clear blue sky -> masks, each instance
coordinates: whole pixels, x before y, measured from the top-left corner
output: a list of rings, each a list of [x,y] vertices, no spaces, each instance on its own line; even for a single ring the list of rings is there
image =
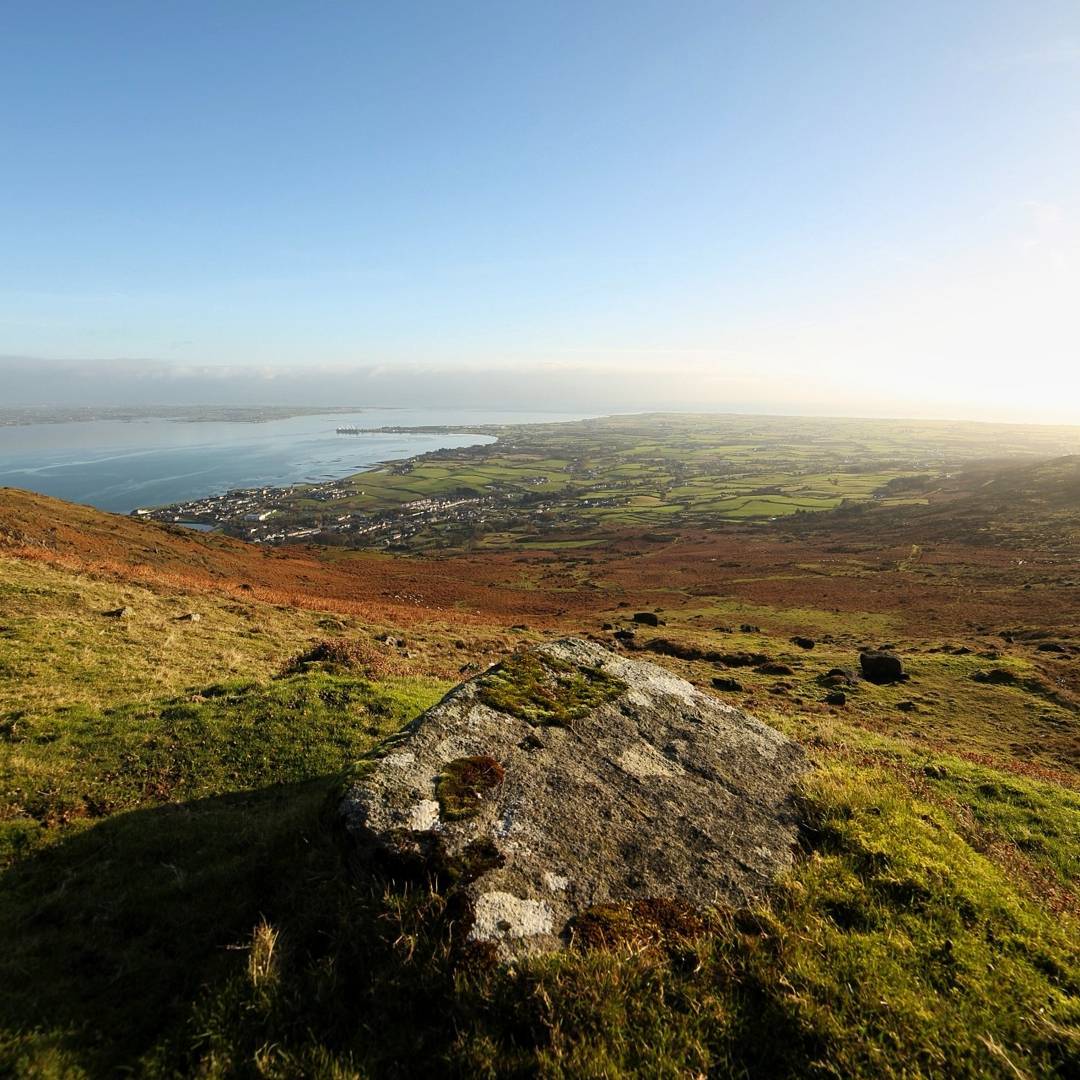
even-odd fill
[[[717,405],[745,400],[880,410],[901,381],[935,379],[923,396],[947,411],[965,404],[999,414],[1024,391],[1024,409],[1060,414],[1063,378],[1080,403],[1076,298],[1080,292],[1080,3],[1064,2],[767,3],[577,2],[139,2],[19,0],[0,10],[0,354],[39,357],[146,358],[188,365],[498,367],[574,372],[614,369],[640,380],[645,398],[675,372],[692,399]],[[1038,364],[1057,381],[1052,392],[1017,386]]]

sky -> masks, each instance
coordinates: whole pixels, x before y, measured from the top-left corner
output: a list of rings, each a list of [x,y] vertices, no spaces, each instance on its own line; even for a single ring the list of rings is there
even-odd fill
[[[710,3],[639,0],[456,2],[16,0],[0,9],[0,402],[283,400],[358,404],[468,403],[530,408],[539,397],[565,409],[670,408],[1080,421],[1080,6],[1076,0]]]

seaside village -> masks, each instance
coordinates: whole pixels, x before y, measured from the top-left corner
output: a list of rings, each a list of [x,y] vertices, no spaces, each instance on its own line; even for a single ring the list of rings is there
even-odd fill
[[[259,544],[278,544],[318,539],[322,543],[348,543],[348,539],[363,536],[366,542],[377,539],[388,544],[402,543],[421,528],[440,522],[476,522],[478,512],[494,506],[497,500],[491,496],[419,498],[386,510],[336,512],[332,504],[364,494],[331,482],[319,485],[231,490],[224,494],[159,508],[138,508],[132,516],[204,530],[215,530]],[[307,507],[298,510],[296,500],[326,504],[326,509]]]

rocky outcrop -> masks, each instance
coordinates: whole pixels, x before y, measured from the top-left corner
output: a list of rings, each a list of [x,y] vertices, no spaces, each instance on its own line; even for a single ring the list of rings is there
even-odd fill
[[[717,903],[743,903],[760,894],[792,861],[796,832],[795,781],[806,766],[802,749],[778,732],[653,664],[630,660],[592,643],[569,639],[515,654],[504,663],[460,686],[356,769],[339,808],[354,859],[369,873],[437,878],[459,898],[467,940],[492,947],[504,958],[562,947],[574,933],[575,922],[601,904],[664,899],[702,909]]]

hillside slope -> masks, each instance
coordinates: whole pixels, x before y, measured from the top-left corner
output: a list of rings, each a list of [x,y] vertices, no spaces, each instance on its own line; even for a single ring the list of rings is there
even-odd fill
[[[512,556],[426,560],[289,551],[276,554],[7,491],[0,499],[0,939],[13,944],[0,959],[0,1070],[19,1076],[198,1076],[547,1075],[1069,1076],[1080,1051],[1080,971],[1077,966],[1080,806],[1075,765],[1076,717],[1065,676],[1077,663],[1066,610],[1013,585],[1011,552],[845,553],[737,533],[656,545],[626,537],[586,557]],[[348,877],[322,810],[349,765],[436,700],[452,682],[528,642],[573,629],[613,642],[602,623],[636,628],[633,649],[735,702],[802,742],[815,767],[803,791],[802,857],[774,896],[752,910],[715,910],[697,922],[660,926],[614,911],[592,947],[503,970],[460,958],[441,893],[376,887]],[[825,704],[827,672],[853,664],[860,644],[888,637],[901,651],[912,681],[894,686],[851,685],[844,706]],[[630,621],[634,610],[659,608],[657,628]],[[809,651],[789,639],[801,633],[816,639]],[[958,581],[971,597],[950,607]],[[740,688],[712,690],[715,677]]]

